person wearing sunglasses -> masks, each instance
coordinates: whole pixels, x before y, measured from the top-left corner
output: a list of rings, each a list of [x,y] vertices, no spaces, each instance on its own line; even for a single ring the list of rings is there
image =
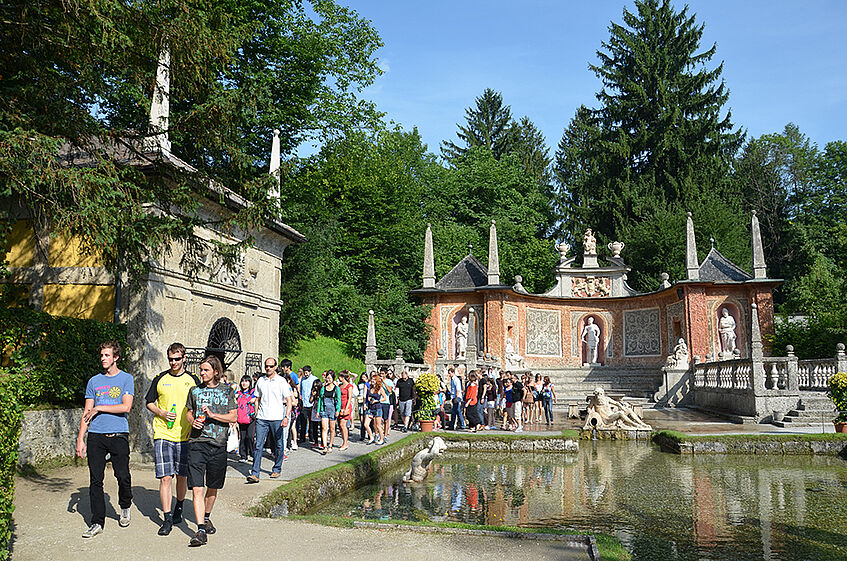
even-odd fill
[[[187,490],[188,460],[188,441],[191,428],[186,416],[186,402],[189,391],[201,383],[196,375],[185,371],[185,360],[186,348],[181,343],[175,342],[168,347],[167,352],[169,368],[154,378],[146,395],[146,407],[154,415],[152,424],[154,443],[155,476],[159,481],[159,491],[164,520],[157,534],[164,536],[170,533],[174,524],[180,524],[183,520],[183,503]],[[176,503],[171,511],[174,475],[176,479]]]

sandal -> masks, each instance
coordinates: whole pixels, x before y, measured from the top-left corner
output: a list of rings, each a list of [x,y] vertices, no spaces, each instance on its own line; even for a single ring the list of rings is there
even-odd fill
[[[343,446],[338,449],[341,451],[347,450],[348,448],[348,446],[346,445]]]

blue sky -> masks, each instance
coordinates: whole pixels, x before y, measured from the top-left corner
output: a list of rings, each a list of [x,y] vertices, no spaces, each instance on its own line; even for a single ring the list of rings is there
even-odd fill
[[[610,21],[622,23],[622,10],[633,2],[612,1],[572,2],[547,0],[501,1],[430,0],[426,2],[360,0],[342,1],[373,22],[386,45],[376,53],[385,73],[363,93],[393,120],[409,130],[416,125],[430,150],[438,154],[442,139],[456,140],[456,124],[464,121],[464,111],[487,86],[501,92],[516,118],[527,114],[544,133],[552,152],[579,104],[593,105],[601,83],[587,67],[597,61],[596,52],[607,38]],[[791,121],[821,147],[830,140],[847,140],[847,1],[701,0],[689,2],[690,9],[705,26],[702,47],[717,43],[717,51],[710,68],[724,61],[724,79],[730,91],[729,105],[734,123],[754,136],[780,131]]]

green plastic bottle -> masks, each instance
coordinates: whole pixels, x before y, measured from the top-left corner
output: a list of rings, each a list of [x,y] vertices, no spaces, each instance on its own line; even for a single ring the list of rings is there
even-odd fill
[[[168,429],[172,429],[174,425],[175,421],[175,419],[173,420],[169,420],[167,421],[167,425]],[[176,404],[173,404],[169,412],[170,413],[176,414]]]

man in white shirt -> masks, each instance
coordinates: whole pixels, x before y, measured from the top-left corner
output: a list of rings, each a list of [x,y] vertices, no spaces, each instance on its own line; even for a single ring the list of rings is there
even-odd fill
[[[270,434],[276,444],[275,451],[275,460],[270,477],[275,478],[280,477],[286,446],[286,438],[289,421],[289,412],[292,406],[292,391],[286,379],[277,373],[277,361],[270,356],[265,362],[266,376],[259,379],[255,391],[255,398],[257,403],[256,426],[256,445],[253,466],[250,474],[247,478],[247,483],[258,483],[260,474],[262,455],[266,438]]]

